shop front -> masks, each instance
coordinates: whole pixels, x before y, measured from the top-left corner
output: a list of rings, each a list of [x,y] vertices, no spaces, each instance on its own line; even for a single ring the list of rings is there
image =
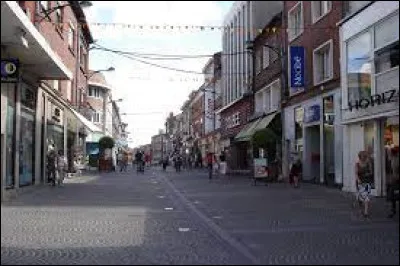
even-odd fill
[[[307,100],[298,105],[284,108],[285,122],[284,128],[286,149],[283,153],[290,166],[295,160],[300,159],[303,166],[302,181],[324,184],[328,186],[342,186],[342,128],[340,124],[341,119],[340,112],[340,106],[341,90],[337,89]],[[286,173],[290,170],[286,168]]]
[[[344,135],[343,147],[344,151],[343,161],[344,165],[344,191],[356,191],[356,178],[354,169],[360,151],[367,151],[373,164],[374,176],[372,194],[378,196],[386,195],[386,186],[390,179],[399,175],[398,169],[395,165],[398,160],[399,137],[399,30],[397,25],[399,18],[399,3],[379,2],[383,8],[379,15],[371,16],[376,8],[375,3],[365,9],[353,18],[340,26],[342,51],[347,55],[342,57],[342,100]]]

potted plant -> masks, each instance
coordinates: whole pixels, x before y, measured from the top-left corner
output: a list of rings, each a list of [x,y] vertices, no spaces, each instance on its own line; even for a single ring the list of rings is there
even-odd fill
[[[113,138],[108,136],[103,136],[99,141],[99,150],[100,155],[99,162],[99,171],[104,170],[109,171],[111,168],[112,162],[112,158],[106,155],[110,153],[109,151],[115,146],[115,142]]]

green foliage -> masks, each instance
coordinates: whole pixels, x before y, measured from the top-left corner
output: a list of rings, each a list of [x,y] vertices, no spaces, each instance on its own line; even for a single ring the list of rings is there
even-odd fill
[[[106,136],[102,137],[99,141],[99,144],[100,150],[110,149],[114,147],[115,146],[115,142],[113,138],[108,136]]]

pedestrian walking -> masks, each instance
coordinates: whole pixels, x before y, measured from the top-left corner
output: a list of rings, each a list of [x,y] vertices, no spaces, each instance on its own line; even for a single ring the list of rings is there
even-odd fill
[[[369,209],[370,199],[371,187],[373,180],[373,167],[368,157],[368,153],[365,151],[360,151],[358,154],[358,161],[355,166],[356,180],[358,195],[357,197],[360,204],[364,206],[364,209],[362,213],[364,217],[369,216]]]
[[[58,152],[57,161],[57,183],[60,187],[62,185],[65,178],[65,175],[68,169],[68,164],[66,156],[65,157],[64,152],[63,150],[59,150]]]
[[[301,176],[302,172],[302,164],[300,158],[297,158],[291,167],[289,175],[289,180],[290,184],[293,184],[295,188],[298,188],[299,186],[299,180]]]
[[[221,174],[224,175],[226,174],[226,158],[225,151],[221,151],[221,153],[219,157],[219,161],[220,161],[219,166],[220,170],[219,168]]]
[[[210,181],[212,180],[213,170],[213,154],[210,152],[208,152],[206,157],[208,170],[209,175],[209,179]]]
[[[48,181],[51,185],[55,186],[57,172],[57,168],[56,164],[57,154],[55,150],[53,145],[50,144],[48,149],[47,158],[47,173]]]

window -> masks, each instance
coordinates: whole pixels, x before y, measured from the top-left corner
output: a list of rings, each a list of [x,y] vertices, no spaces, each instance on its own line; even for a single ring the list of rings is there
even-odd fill
[[[269,66],[270,60],[270,48],[265,46],[263,48],[263,68],[267,68]]]
[[[255,66],[256,74],[257,74],[262,70],[263,62],[263,50],[264,49],[261,48],[257,49],[255,53],[256,53],[255,56]]]
[[[61,80],[54,80],[53,83],[53,89],[57,91],[61,91]]]
[[[399,40],[399,26],[398,28],[399,17],[398,12],[396,15],[392,16],[381,22],[375,26],[375,32],[374,36],[375,42],[375,49],[379,49],[392,43]]]
[[[256,113],[260,113],[263,112],[263,91],[260,91],[255,94],[255,105]]]
[[[302,3],[301,1],[293,7],[288,13],[288,22],[289,26],[288,30],[289,40],[290,41],[294,40],[297,37],[303,32],[303,16],[302,7]]]
[[[56,26],[58,30],[62,31],[63,27],[63,8],[59,8],[63,5],[61,1],[57,1],[57,9],[55,10],[56,22]]]
[[[71,82],[69,79],[66,83],[66,97],[68,101],[71,101],[72,99],[72,89]]]
[[[303,142],[303,126],[304,110],[302,107],[298,107],[294,109],[295,121],[295,151],[300,152],[300,158],[302,158]]]
[[[323,44],[319,47],[314,50],[313,55],[314,62],[313,66],[314,70],[314,85],[324,82],[332,78],[333,76],[333,64],[332,55],[333,51],[332,46],[332,40],[329,40],[329,41]]]
[[[96,111],[95,113],[94,111],[92,118],[92,122],[96,123],[100,123],[102,119],[102,113],[98,111]]]
[[[347,75],[348,97],[348,102],[352,102],[361,98],[369,98],[371,95],[371,60],[370,56],[371,50],[371,36],[370,32],[365,32],[350,40],[347,44]]]
[[[41,9],[42,10],[44,11],[49,9],[49,1],[39,1],[39,2]]]
[[[277,80],[271,83],[261,90],[255,93],[255,109],[257,113],[269,113],[276,110],[279,106],[276,102],[280,101],[278,97],[280,92],[280,79]]]
[[[99,88],[95,87],[89,87],[89,95],[90,97],[101,98],[103,97],[102,92],[103,91]]]
[[[375,53],[374,57],[375,67],[375,73],[380,73],[391,69],[399,66],[399,43],[397,42],[390,45],[389,45],[380,50],[376,52]]]
[[[317,22],[318,20],[328,13],[331,9],[331,5],[332,5],[331,1],[311,1],[312,5],[312,15],[313,23]]]
[[[265,89],[263,103],[263,108],[265,113],[269,113],[271,108],[271,87],[269,87],[266,91]]]
[[[73,51],[74,51],[75,43],[75,29],[72,23],[70,22],[69,21],[68,36],[68,42],[69,48]]]

